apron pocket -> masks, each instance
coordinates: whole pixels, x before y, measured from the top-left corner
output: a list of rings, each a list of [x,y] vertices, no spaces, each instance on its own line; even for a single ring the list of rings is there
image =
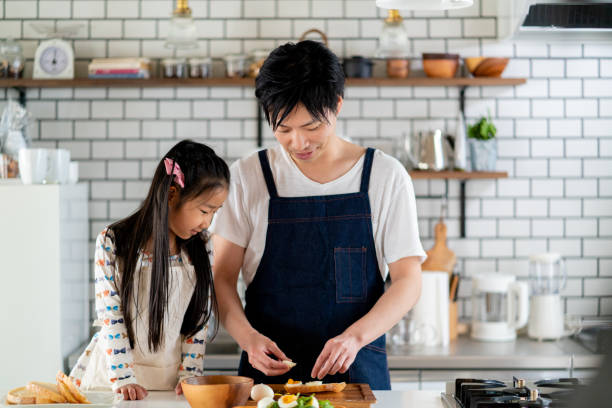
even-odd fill
[[[364,246],[359,248],[334,248],[335,275],[336,285],[336,303],[361,303],[365,302],[367,297],[366,280],[366,256],[367,250]]]

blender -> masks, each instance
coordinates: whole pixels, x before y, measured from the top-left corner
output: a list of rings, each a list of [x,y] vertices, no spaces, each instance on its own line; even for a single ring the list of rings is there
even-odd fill
[[[556,340],[564,335],[564,319],[563,306],[560,291],[565,287],[566,279],[566,272],[564,262],[560,254],[556,253],[542,253],[529,256],[529,271],[531,295],[530,306],[530,313],[527,332],[529,337],[538,340]]]
[[[528,288],[526,282],[517,282],[514,275],[495,274],[477,275],[472,278],[472,322],[471,337],[477,340],[486,341],[513,341],[516,337],[516,330],[521,328],[527,323],[529,306],[528,299]]]

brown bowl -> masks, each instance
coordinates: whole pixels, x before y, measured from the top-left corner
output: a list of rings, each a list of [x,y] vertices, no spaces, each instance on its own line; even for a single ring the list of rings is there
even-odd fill
[[[455,76],[459,65],[459,54],[429,53],[423,53],[423,68],[427,77],[438,78],[451,78]]]
[[[459,65],[459,61],[455,59],[424,59],[423,62],[423,68],[425,73],[428,77],[437,78],[453,78],[457,71]]]
[[[466,58],[465,61],[466,65],[474,77],[500,77],[509,62],[509,58],[489,57],[490,58],[474,57],[472,58]]]
[[[192,408],[232,408],[239,405],[244,405],[248,399],[254,382],[252,378],[238,376],[211,375],[213,376],[201,376],[188,378],[182,381],[182,390],[188,402]]]

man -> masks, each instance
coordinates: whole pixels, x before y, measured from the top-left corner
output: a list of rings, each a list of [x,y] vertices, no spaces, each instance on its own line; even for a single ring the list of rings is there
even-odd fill
[[[343,103],[344,75],[337,57],[322,44],[310,40],[278,47],[266,60],[256,80],[256,95],[280,145],[243,159],[233,164],[231,193],[214,226],[214,277],[221,321],[244,351],[240,363],[239,374],[254,378],[256,383],[283,383],[289,378],[306,381],[311,377],[330,382],[366,382],[374,389],[390,389],[384,333],[400,320],[419,298],[421,285],[421,263],[425,257],[418,235],[415,199],[410,177],[398,161],[385,154],[350,143],[336,135],[336,122]],[[241,269],[247,288],[244,310],[235,286]],[[385,293],[384,285],[388,267],[391,283]],[[291,369],[283,360],[291,360],[298,365]]]

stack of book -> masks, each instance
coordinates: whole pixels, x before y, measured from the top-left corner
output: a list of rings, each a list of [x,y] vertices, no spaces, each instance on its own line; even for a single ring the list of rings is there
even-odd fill
[[[93,59],[88,68],[88,72],[89,78],[110,78],[141,79],[146,79],[150,78],[151,65],[149,58],[103,58],[101,59]]]

